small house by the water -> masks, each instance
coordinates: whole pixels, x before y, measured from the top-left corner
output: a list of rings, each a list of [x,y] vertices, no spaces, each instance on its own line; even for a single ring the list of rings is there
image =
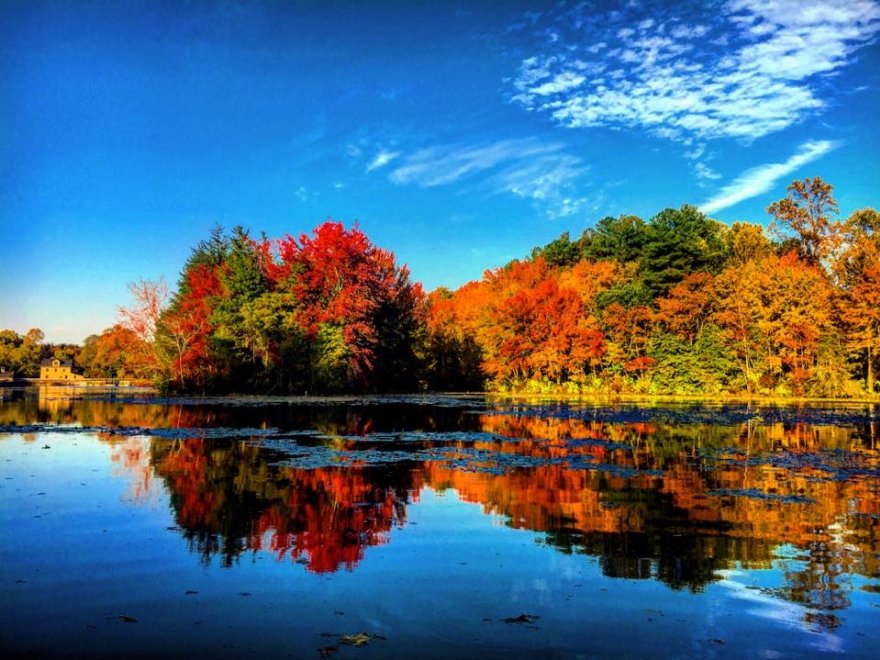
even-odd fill
[[[5,383],[14,381],[14,372],[3,367],[0,367],[0,383]]]
[[[42,360],[40,371],[40,380],[63,381],[80,381],[85,380],[81,370],[73,364],[73,360],[56,358],[51,358]]]

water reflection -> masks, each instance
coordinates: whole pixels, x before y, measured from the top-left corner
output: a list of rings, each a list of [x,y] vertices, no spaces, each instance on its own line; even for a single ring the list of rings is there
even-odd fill
[[[509,526],[541,533],[542,542],[558,551],[597,557],[605,576],[659,580],[673,588],[698,592],[733,568],[780,568],[782,580],[766,594],[804,606],[808,624],[825,629],[837,627],[839,611],[849,607],[854,576],[880,579],[880,456],[876,445],[880,430],[871,410],[842,417],[847,422],[778,421],[786,415],[759,411],[728,416],[723,424],[708,423],[705,408],[690,419],[680,411],[625,422],[626,415],[555,414],[487,404],[481,412],[471,406],[362,402],[333,405],[203,405],[74,399],[47,391],[0,407],[0,426],[42,423],[88,426],[114,447],[115,460],[131,475],[135,496],[143,500],[160,482],[167,489],[181,535],[204,560],[232,565],[245,553],[268,552],[318,573],[355,568],[369,548],[389,541],[423,488],[454,489],[461,499],[481,505],[485,512],[503,516]],[[272,433],[250,437],[189,437],[196,429],[272,429]],[[181,436],[154,435],[164,429],[183,429]],[[120,435],[119,429],[141,429],[133,436]]]
[[[363,556],[364,548],[386,542],[390,528],[404,524],[406,502],[412,500],[412,473],[406,466],[337,468],[299,470],[275,466],[272,454],[244,441],[213,441],[209,443],[198,438],[170,442],[154,441],[151,447],[151,465],[168,487],[178,523],[190,546],[206,560],[217,554],[225,565],[231,565],[242,552],[265,550],[307,565],[308,569],[317,572],[331,572],[343,567],[352,569]]]

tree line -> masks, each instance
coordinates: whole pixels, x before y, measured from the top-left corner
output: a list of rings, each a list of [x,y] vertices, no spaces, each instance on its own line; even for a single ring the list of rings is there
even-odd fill
[[[150,378],[163,388],[182,391],[339,392],[485,389],[542,393],[747,394],[846,397],[876,394],[876,373],[880,344],[880,213],[862,208],[841,221],[831,185],[817,177],[792,182],[785,197],[769,206],[770,227],[740,222],[727,227],[688,205],[662,211],[647,221],[632,215],[603,218],[574,240],[567,234],[453,291],[441,288],[426,294],[389,250],[376,247],[361,230],[330,221],[299,237],[254,238],[241,226],[227,233],[218,227],[194,248],[172,292],[164,281],[133,283],[133,303],[121,310],[119,324],[87,340],[74,357],[95,377]]]
[[[646,222],[635,216],[606,217],[573,241],[567,234],[532,252],[531,257],[486,274],[454,292],[439,290],[429,295],[428,333],[451,379],[472,373],[478,364],[495,388],[520,391],[617,392],[680,394],[744,393],[783,396],[843,397],[877,393],[875,375],[880,348],[880,215],[875,209],[861,209],[841,221],[831,185],[817,177],[791,183],[785,198],[768,206],[772,221],[766,233],[761,225],[738,222],[728,226],[711,219],[692,206],[664,210]]]

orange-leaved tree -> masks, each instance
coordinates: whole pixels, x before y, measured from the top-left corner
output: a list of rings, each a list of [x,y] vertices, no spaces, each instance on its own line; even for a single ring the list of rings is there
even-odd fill
[[[766,210],[775,218],[770,230],[781,238],[785,238],[784,226],[796,235],[797,244],[804,258],[812,265],[818,265],[834,253],[840,244],[842,227],[841,223],[832,218],[838,214],[838,205],[832,194],[834,188],[817,176],[795,181],[787,187],[787,197],[771,204]]]
[[[837,306],[849,350],[864,355],[865,388],[872,395],[875,391],[875,364],[880,354],[880,213],[873,209],[868,208],[855,211],[845,222],[846,245],[835,265],[835,273],[839,283]]]

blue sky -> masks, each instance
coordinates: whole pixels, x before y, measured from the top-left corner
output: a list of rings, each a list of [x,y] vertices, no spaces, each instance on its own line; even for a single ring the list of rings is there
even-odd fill
[[[327,218],[359,223],[374,242],[393,251],[428,288],[455,287],[569,230],[574,236],[604,216],[632,212],[647,219],[663,208],[692,202],[720,221],[767,222],[765,209],[794,178],[819,175],[833,184],[843,214],[878,203],[880,132],[877,119],[880,78],[880,4],[873,0],[740,0],[618,3],[416,2],[47,2],[24,0],[0,3],[0,44],[3,66],[0,102],[0,328],[43,328],[49,341],[78,341],[113,324],[118,306],[128,301],[127,283],[140,278],[175,280],[192,246],[216,223],[279,236],[306,232]]]

